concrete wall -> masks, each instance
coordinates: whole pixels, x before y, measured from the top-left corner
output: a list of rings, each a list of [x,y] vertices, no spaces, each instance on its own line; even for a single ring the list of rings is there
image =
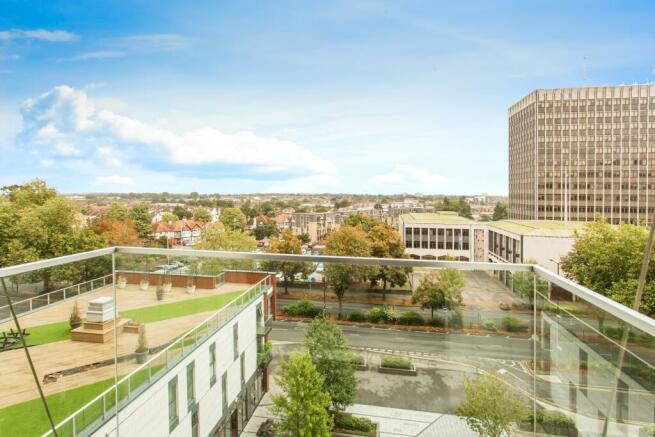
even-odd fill
[[[172,436],[187,437],[191,435],[191,413],[187,406],[187,384],[186,371],[188,363],[195,362],[195,389],[199,420],[199,435],[206,436],[223,416],[221,376],[227,371],[228,389],[228,405],[235,401],[242,390],[240,368],[240,358],[234,359],[233,344],[233,325],[238,322],[238,353],[245,353],[245,379],[246,383],[257,371],[257,359],[256,309],[259,304],[264,305],[262,296],[243,310],[229,323],[207,340],[160,379],[128,404],[118,415],[120,437]],[[168,383],[177,376],[178,386],[178,412],[179,422],[169,435],[168,391]],[[99,437],[117,436],[115,416],[92,435]],[[209,352],[211,343],[216,345],[216,382],[210,387],[210,356]]]
[[[543,237],[525,236],[523,243],[523,260],[535,259],[539,265],[556,273],[558,264],[552,260],[560,262],[563,257],[570,252],[575,241],[574,237]]]

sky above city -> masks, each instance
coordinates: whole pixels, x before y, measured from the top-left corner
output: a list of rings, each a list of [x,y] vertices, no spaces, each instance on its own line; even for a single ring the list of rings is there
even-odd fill
[[[620,1],[533,2],[517,1],[296,1],[110,1],[0,1],[0,185],[22,183],[39,176],[63,192],[179,192],[222,193],[283,192],[471,194],[507,194],[508,179],[507,107],[535,89],[655,82],[655,1]]]

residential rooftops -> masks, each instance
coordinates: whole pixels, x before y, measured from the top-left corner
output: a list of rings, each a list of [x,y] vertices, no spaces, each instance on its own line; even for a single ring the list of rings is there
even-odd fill
[[[456,212],[446,211],[441,211],[434,213],[412,213],[400,215],[405,224],[441,224],[462,225],[475,224],[475,221],[465,217],[459,216]]]
[[[520,235],[529,236],[558,237],[573,237],[575,232],[583,230],[584,226],[584,222],[573,222],[538,220],[503,220],[487,223],[491,230],[496,229],[505,231]]]

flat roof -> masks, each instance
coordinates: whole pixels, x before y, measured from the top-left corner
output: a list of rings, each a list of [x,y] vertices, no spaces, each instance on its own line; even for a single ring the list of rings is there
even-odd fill
[[[521,235],[528,236],[563,237],[573,237],[575,232],[583,230],[585,222],[569,221],[527,220],[500,220],[502,221],[486,222],[490,229],[494,228]]]
[[[456,212],[446,211],[442,211],[434,213],[410,213],[401,215],[403,222],[409,224],[461,224],[459,225],[473,224],[478,223],[473,220],[468,218],[459,216]]]

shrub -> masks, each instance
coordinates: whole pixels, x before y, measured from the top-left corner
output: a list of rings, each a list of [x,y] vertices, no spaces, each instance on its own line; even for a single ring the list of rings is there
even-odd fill
[[[322,313],[322,309],[315,306],[312,302],[306,300],[302,300],[295,303],[284,306],[281,310],[283,314],[291,316],[303,316],[310,317],[314,318]]]
[[[452,312],[452,313],[449,318],[449,327],[455,329],[462,329],[463,327],[463,318],[461,312],[457,311]]]
[[[355,322],[365,322],[366,320],[366,316],[361,312],[355,311],[351,313],[349,317],[349,320]]]
[[[137,342],[137,347],[136,345],[135,352],[138,353],[145,353],[149,351],[149,347],[148,345],[146,333],[146,329],[145,325],[142,325],[139,330]]]
[[[482,326],[483,328],[484,329],[488,331],[497,331],[497,327],[496,322],[488,320],[490,321],[485,321]]]
[[[357,366],[361,366],[365,364],[365,360],[363,356],[359,354],[352,354],[350,359],[352,364]]]
[[[576,315],[581,313],[577,308],[573,306],[568,304],[563,303],[558,305],[554,304],[549,304],[545,307],[547,311],[555,314],[567,314]]]
[[[500,310],[507,311],[509,311],[511,306],[505,303],[501,302],[499,306]]]
[[[400,313],[396,319],[396,322],[401,325],[410,325],[419,326],[425,324],[424,318],[418,313],[414,311],[404,312]]]
[[[334,416],[334,423],[335,429],[346,431],[358,431],[365,434],[363,435],[368,435],[375,430],[375,426],[373,422],[366,418],[362,418],[353,416],[349,414],[343,413],[339,413]]]
[[[563,413],[554,411],[544,410],[537,410],[536,415],[536,422],[546,427],[568,428],[575,429],[575,422]],[[533,421],[533,415],[531,411],[525,419],[525,423],[531,424]]]
[[[375,323],[390,323],[394,322],[396,318],[394,312],[390,309],[386,307],[373,307],[367,311],[367,318],[370,322]]]
[[[503,329],[509,332],[517,332],[524,331],[528,329],[527,323],[515,317],[511,316],[507,316],[502,319],[502,325]]]
[[[439,316],[435,316],[434,319],[433,319],[428,322],[430,326],[437,327],[444,327],[445,325],[445,323],[444,318],[443,318]]]
[[[655,437],[655,425],[647,425],[644,429],[645,432],[647,436]]]
[[[382,356],[381,363],[382,367],[401,369],[412,370],[412,365],[410,360],[404,357],[398,356]]]
[[[74,305],[71,311],[69,318],[70,325],[78,324],[82,322],[82,320],[78,303],[78,301],[75,301]]]

